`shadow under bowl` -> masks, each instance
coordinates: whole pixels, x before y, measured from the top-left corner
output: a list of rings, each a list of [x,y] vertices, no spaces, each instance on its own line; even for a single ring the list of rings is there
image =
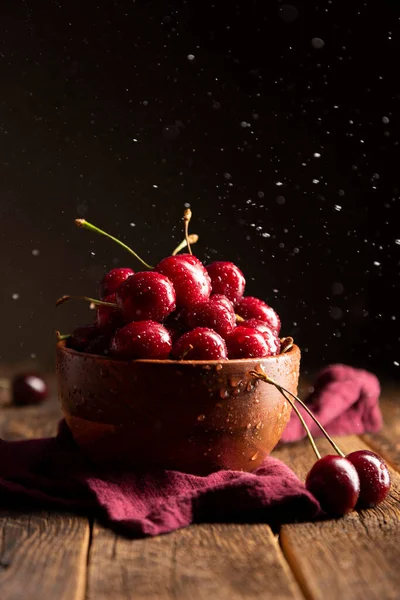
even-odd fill
[[[97,463],[149,468],[175,469],[198,474],[205,474],[221,469],[254,471],[277,444],[290,417],[291,407],[275,387],[255,379],[249,373],[262,367],[267,375],[292,392],[297,393],[300,359],[300,350],[295,344],[289,352],[274,357],[220,361],[121,360],[78,352],[65,347],[65,342],[58,342],[56,353],[59,398],[66,421],[76,442],[90,458]]]

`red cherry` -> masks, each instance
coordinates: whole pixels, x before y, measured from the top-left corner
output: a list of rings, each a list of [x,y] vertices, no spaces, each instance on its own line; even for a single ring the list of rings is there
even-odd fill
[[[100,287],[99,292],[101,299],[106,299],[106,297],[116,292],[120,285],[135,273],[131,268],[114,268],[107,273],[102,279],[100,283]]]
[[[280,331],[281,323],[279,317],[274,309],[258,298],[248,296],[243,298],[236,304],[236,313],[244,319],[257,319],[263,321],[268,324],[271,329],[278,335]]]
[[[227,352],[225,342],[220,335],[211,329],[199,327],[188,332],[179,338],[173,347],[172,353],[172,357],[179,360],[227,360]]]
[[[281,343],[279,338],[273,330],[263,321],[255,319],[249,319],[241,323],[241,326],[245,327],[249,327],[257,330],[261,332],[266,340],[270,348],[273,355],[278,355],[281,350]]]
[[[351,511],[356,506],[360,491],[360,480],[356,469],[350,461],[340,456],[334,455],[327,455],[317,461],[308,474],[306,480],[306,487],[319,501],[322,509],[328,514],[336,516],[341,516]]]
[[[170,256],[165,258],[157,265],[155,270],[169,278],[173,283],[176,293],[176,300],[178,308],[188,308],[194,304],[209,299],[211,292],[211,280],[204,266],[195,256],[188,254],[180,254],[182,255]]]
[[[116,307],[112,307],[101,305],[97,306],[96,320],[96,324],[99,330],[103,333],[111,333],[124,324],[124,319],[122,313],[120,309]],[[116,303],[116,294],[114,293],[104,298],[104,301],[112,303]]]
[[[385,461],[379,455],[367,450],[361,450],[350,453],[345,457],[352,463],[356,469],[360,480],[360,493],[358,503],[360,507],[370,507],[375,506],[383,501],[389,493],[391,485],[391,481],[389,471]]]
[[[12,403],[19,406],[34,405],[42,402],[48,397],[48,387],[44,380],[36,374],[21,374],[14,377],[11,384],[12,392]]]
[[[242,326],[238,326],[233,331],[226,339],[228,351],[228,355],[230,359],[252,358],[260,358],[273,355],[276,348],[276,344],[271,347],[264,336],[264,334],[255,329]]]
[[[89,354],[101,355],[102,356],[109,354],[110,344],[110,339],[109,335],[100,335],[89,342],[84,351]]]
[[[232,303],[236,304],[243,296],[245,288],[246,282],[243,274],[237,266],[230,262],[220,261],[216,261],[207,266],[207,271],[211,280],[213,294],[221,294],[227,297]]]
[[[136,359],[165,359],[169,356],[172,346],[171,336],[165,327],[159,323],[151,320],[143,320],[129,323],[117,331],[112,338],[110,347],[111,353],[115,356]]]
[[[186,320],[188,326],[191,330],[197,327],[204,327],[212,329],[220,335],[224,337],[230,334],[234,328],[236,323],[236,318],[233,306],[229,300],[225,296],[219,295],[214,295],[209,300],[195,304],[192,308],[187,311]]]
[[[126,322],[146,320],[161,321],[176,309],[176,296],[173,284],[167,277],[160,273],[153,271],[146,272],[138,272],[127,279],[118,289],[116,293],[116,301],[118,306],[122,312]]]
[[[90,341],[99,335],[99,330],[96,325],[87,325],[83,326],[77,327],[66,341],[66,347],[79,351],[84,351]]]

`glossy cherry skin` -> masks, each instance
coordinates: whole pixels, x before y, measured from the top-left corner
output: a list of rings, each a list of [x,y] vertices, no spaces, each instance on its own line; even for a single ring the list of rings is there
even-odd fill
[[[110,351],[113,356],[126,358],[139,359],[167,359],[172,349],[172,342],[170,334],[164,326],[157,322],[149,320],[143,320],[129,323],[117,331],[112,338],[110,346]]]
[[[121,311],[118,307],[112,307],[100,305],[97,307],[96,320],[96,325],[101,333],[111,333],[124,324],[124,319],[123,315]],[[116,304],[116,294],[114,293],[104,298],[104,301]]]
[[[265,322],[255,319],[244,320],[240,325],[244,327],[249,327],[257,330],[261,332],[266,340],[270,348],[273,355],[278,355],[281,350],[281,344],[280,340],[278,336]]]
[[[117,290],[121,284],[134,274],[133,270],[129,268],[114,268],[107,273],[102,279],[100,283],[99,293],[101,299],[104,299],[117,291]]]
[[[248,296],[242,298],[236,305],[235,309],[237,314],[246,320],[251,319],[255,319],[263,321],[279,336],[281,325],[280,318],[274,309],[258,298]]]
[[[156,271],[163,274],[172,281],[176,292],[176,302],[178,308],[188,308],[197,303],[209,299],[211,292],[211,281],[206,269],[204,266],[196,257],[189,254],[182,254],[175,256],[170,256],[163,259],[155,268]]]
[[[360,493],[358,503],[359,507],[370,507],[378,505],[385,499],[389,492],[391,487],[391,482],[389,470],[384,460],[379,455],[367,450],[359,450],[349,454],[345,457],[353,464],[357,471],[360,481]]]
[[[227,360],[227,351],[225,342],[220,335],[211,329],[199,327],[188,332],[178,339],[173,346],[172,353],[172,357],[179,360]]]
[[[254,358],[260,358],[273,355],[276,348],[276,344],[271,347],[265,338],[263,333],[253,328],[245,327],[241,325],[234,329],[230,335],[226,339],[229,359]]]
[[[360,480],[356,469],[350,461],[340,456],[334,455],[327,455],[318,460],[313,466],[306,478],[306,487],[317,499],[320,503],[322,509],[328,514],[334,516],[342,516],[353,510],[357,503],[360,491]]]
[[[207,266],[207,271],[210,277],[212,286],[212,294],[220,294],[226,296],[235,305],[243,296],[245,288],[246,282],[243,274],[239,268],[231,262],[221,261],[216,261]]]
[[[224,338],[232,332],[236,325],[236,317],[232,303],[224,295],[214,295],[208,300],[196,304],[190,309],[188,309],[186,316],[186,321],[189,329],[193,329],[197,327],[203,327],[212,329]]]
[[[47,398],[48,394],[48,387],[44,380],[36,374],[21,374],[14,377],[11,385],[12,401],[14,405],[21,406],[34,405],[39,404]]]
[[[153,271],[137,272],[127,279],[118,289],[116,293],[116,303],[121,310],[126,322],[148,320],[159,321],[163,320],[176,309],[176,296],[173,284],[167,277],[160,273]]]
[[[84,351],[91,340],[98,336],[100,332],[96,325],[86,325],[77,327],[66,341],[66,347],[79,351]]]

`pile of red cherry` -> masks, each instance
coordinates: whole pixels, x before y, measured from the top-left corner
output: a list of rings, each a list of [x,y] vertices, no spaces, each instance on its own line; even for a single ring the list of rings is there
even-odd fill
[[[240,269],[231,262],[216,261],[205,267],[200,260],[191,254],[177,254],[165,258],[152,270],[136,272],[129,268],[115,268],[106,274],[100,284],[100,300],[91,299],[96,308],[95,324],[77,328],[67,340],[67,346],[75,350],[98,354],[109,354],[115,357],[135,359],[219,360],[246,358],[259,358],[280,354],[281,344],[279,337],[280,320],[275,310],[258,298],[244,295],[245,279]]]

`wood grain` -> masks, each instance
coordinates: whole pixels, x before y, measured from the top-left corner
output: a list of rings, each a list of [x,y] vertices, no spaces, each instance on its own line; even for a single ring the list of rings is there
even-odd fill
[[[381,600],[395,600],[399,599],[400,581],[400,554],[398,550],[398,541],[400,534],[400,475],[392,470],[392,490],[386,501],[376,508],[353,513],[341,519],[331,519],[327,521],[283,526],[280,535],[281,547],[296,578],[306,598],[313,599],[335,600],[342,597],[348,600],[361,600],[377,598]],[[306,442],[279,449],[275,455],[284,460],[303,478],[315,460],[311,449]],[[366,446],[364,442],[355,436],[337,439],[340,446],[346,453]],[[323,454],[332,452],[326,441],[320,441],[318,444]]]
[[[85,596],[86,580],[86,566],[90,534],[90,527],[87,519],[72,515],[45,512],[21,513],[3,510],[0,515],[0,600],[20,600],[24,597],[28,600],[83,600]],[[9,440],[54,435],[61,412],[54,395],[49,401],[38,407],[18,408],[4,405],[0,411],[0,437]]]
[[[89,540],[89,527],[88,520],[74,516],[51,514],[43,512],[32,514],[21,514],[3,511],[0,516],[0,600],[20,600],[24,598],[31,600],[45,600],[49,599],[66,600],[83,600],[85,596],[86,576],[86,564]]]
[[[397,388],[386,389],[381,400],[381,408],[384,421],[384,425],[382,429],[378,434],[361,436],[364,441],[385,458],[386,461],[400,472],[400,394],[398,386]]]
[[[276,539],[269,528],[263,525],[236,525],[213,524],[195,526],[167,535],[149,539],[131,541],[117,537],[108,531],[96,526],[94,531],[88,577],[88,600],[131,600],[188,599],[199,600],[272,599],[276,600],[299,599],[303,597],[281,553]]]
[[[10,440],[27,439],[37,437],[53,436],[57,430],[57,425],[61,417],[61,412],[60,407],[55,395],[53,394],[50,399],[38,406],[22,407],[16,407],[9,404],[8,402],[0,408],[0,438]]]

